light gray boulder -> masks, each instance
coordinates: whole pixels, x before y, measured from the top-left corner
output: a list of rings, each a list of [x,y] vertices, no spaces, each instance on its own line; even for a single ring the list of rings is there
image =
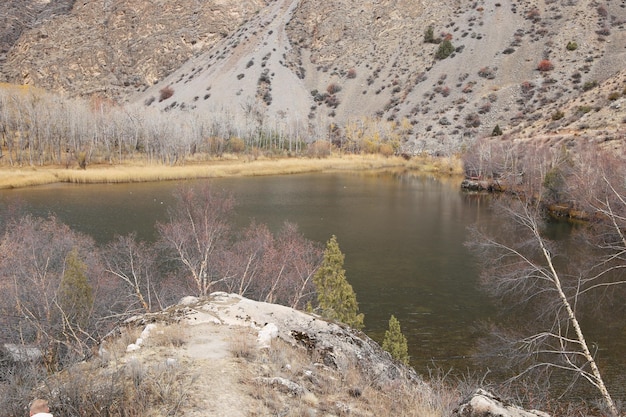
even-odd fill
[[[544,412],[535,410],[525,410],[509,403],[482,389],[477,389],[471,396],[462,402],[458,408],[454,411],[454,415],[461,417],[550,417],[550,415]]]

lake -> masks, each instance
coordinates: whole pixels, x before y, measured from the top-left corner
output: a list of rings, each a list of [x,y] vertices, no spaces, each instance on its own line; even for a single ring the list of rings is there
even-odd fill
[[[475,367],[469,357],[475,354],[476,341],[480,335],[476,325],[495,316],[494,306],[477,287],[478,271],[475,259],[464,245],[468,226],[476,222],[486,224],[496,221],[487,207],[485,197],[461,192],[458,178],[445,178],[407,173],[360,172],[217,179],[205,180],[233,193],[236,199],[236,224],[243,226],[254,220],[276,230],[286,221],[296,223],[305,237],[324,244],[334,233],[344,254],[346,275],[355,290],[361,311],[365,314],[365,333],[381,343],[391,314],[397,317],[408,340],[412,364],[420,374],[435,366],[456,370],[457,374],[486,371]],[[23,199],[29,212],[44,216],[51,212],[73,228],[92,236],[100,243],[108,242],[114,235],[136,231],[141,239],[155,239],[155,221],[165,221],[167,208],[173,203],[172,193],[179,182],[102,185],[54,185],[32,188],[0,191],[0,204],[13,199]],[[612,338],[598,331],[598,340],[616,349],[608,373],[623,397],[623,366],[619,352],[624,352],[624,333]]]

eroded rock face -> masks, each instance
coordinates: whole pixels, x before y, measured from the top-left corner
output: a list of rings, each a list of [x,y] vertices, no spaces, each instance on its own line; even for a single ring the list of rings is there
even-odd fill
[[[73,4],[70,10],[62,16],[58,13],[37,21],[17,32],[6,35],[7,42],[21,36],[8,54],[4,69],[8,81],[19,84],[30,84],[50,90],[61,90],[74,94],[86,95],[96,93],[114,98],[120,97],[133,90],[140,90],[156,82],[179,67],[189,58],[208,49],[219,40],[233,32],[243,21],[267,5],[264,0],[218,1],[177,0],[159,1],[112,0],[108,1],[87,0]]]
[[[506,402],[492,394],[482,389],[478,389],[456,409],[454,415],[462,417],[490,417],[494,416],[503,417],[551,417],[546,413],[535,410],[528,411]]]

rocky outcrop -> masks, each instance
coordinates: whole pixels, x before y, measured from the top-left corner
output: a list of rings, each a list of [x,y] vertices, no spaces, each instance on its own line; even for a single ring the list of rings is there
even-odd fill
[[[324,365],[342,372],[357,364],[374,384],[384,385],[398,379],[408,380],[418,383],[422,381],[414,370],[397,362],[374,341],[363,333],[341,324],[327,321],[318,316],[279,305],[255,301],[233,294],[218,292],[205,299],[187,297],[177,305],[162,312],[134,317],[126,322],[144,325],[159,321],[173,321],[187,323],[192,326],[209,323],[228,326],[241,326],[254,329],[259,335],[257,340],[261,348],[266,347],[270,338],[277,337],[292,345],[304,348]],[[132,350],[142,343],[135,343]]]
[[[458,409],[456,409],[454,415],[461,417],[549,417],[551,416],[546,413],[535,410],[528,411],[511,404],[486,391],[478,388],[471,396],[462,402]]]
[[[124,97],[131,91],[141,91],[178,68],[191,57],[207,50],[228,35],[267,4],[264,0],[222,1],[199,2],[195,0],[157,1],[143,1],[113,0],[109,1],[87,0],[73,4],[70,11],[62,16],[57,13],[19,32],[20,37],[9,52],[4,67],[4,72],[9,82],[20,84],[30,84],[50,90],[65,91],[73,95],[87,95],[95,93],[118,99]],[[23,11],[24,7],[14,6]],[[33,1],[29,3],[47,3]]]

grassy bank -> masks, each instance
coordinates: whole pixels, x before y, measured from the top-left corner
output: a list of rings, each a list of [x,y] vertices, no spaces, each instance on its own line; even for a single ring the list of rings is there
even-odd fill
[[[407,160],[400,157],[385,157],[378,155],[346,155],[323,158],[299,158],[261,159],[250,161],[243,159],[222,159],[176,166],[133,164],[111,165],[91,165],[85,170],[76,168],[52,167],[0,167],[0,189],[18,188],[56,183],[124,183],[241,176],[281,175],[301,173],[390,169],[405,169],[449,175],[462,174],[461,162],[455,158],[438,158],[418,157]]]

